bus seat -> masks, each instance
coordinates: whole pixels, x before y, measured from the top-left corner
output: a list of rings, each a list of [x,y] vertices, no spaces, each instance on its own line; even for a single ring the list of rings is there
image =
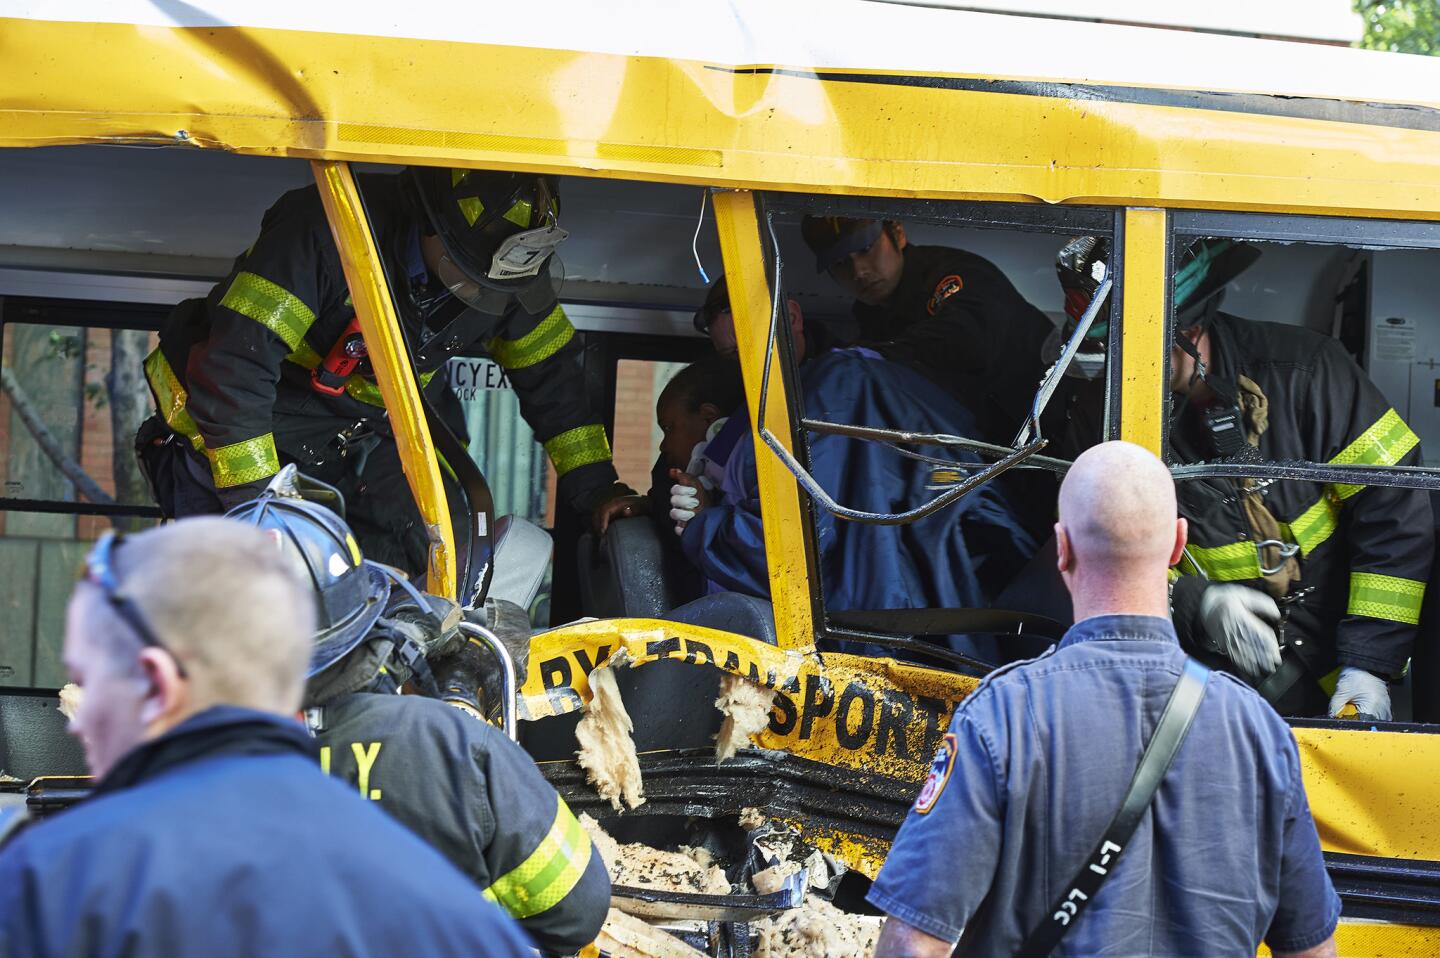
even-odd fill
[[[593,534],[588,532],[581,536],[578,549],[581,609],[584,615],[602,618],[617,617],[659,618],[678,603],[666,572],[664,551],[654,523],[647,517],[633,517],[614,520],[598,542]]]
[[[742,593],[722,592],[704,596],[679,607],[661,616],[665,620],[704,627],[746,636],[773,645],[777,644],[772,604],[766,600]]]
[[[544,529],[523,517],[508,515],[497,519],[495,526],[495,551],[494,570],[488,594],[492,598],[503,599],[529,610],[542,585],[553,554],[553,540]]]

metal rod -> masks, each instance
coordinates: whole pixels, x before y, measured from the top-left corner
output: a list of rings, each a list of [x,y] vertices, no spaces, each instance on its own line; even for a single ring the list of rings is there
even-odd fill
[[[1030,417],[1020,430],[1014,442],[1017,447],[1024,445],[1033,435],[1040,436],[1040,418],[1058,385],[1059,381],[1075,357],[1083,340],[1109,296],[1113,283],[1107,271],[1060,355],[1042,380],[1033,400]]]
[[[1170,471],[1175,481],[1188,481],[1207,478],[1249,478],[1420,489],[1430,491],[1440,490],[1440,471],[1432,467],[1408,466],[1392,466],[1382,467],[1340,465],[1298,461],[1263,463],[1203,463],[1170,466]]]
[[[492,651],[501,666],[502,678],[501,720],[503,732],[513,741],[518,741],[517,707],[517,694],[516,673],[513,659],[507,647],[490,629],[463,620],[457,627],[460,633],[483,644]]]
[[[772,215],[766,214],[766,223],[774,253],[771,296],[772,307],[757,415],[757,430],[764,443],[780,460],[808,493],[819,505],[839,518],[864,524],[889,525],[909,524],[939,511],[985,483],[1029,458],[1049,443],[1038,435],[1033,441],[1018,449],[1004,450],[1004,458],[988,466],[980,473],[951,488],[916,508],[898,513],[878,513],[852,509],[841,505],[832,498],[765,425],[769,393],[770,372],[773,361],[781,308],[780,279],[783,267]]]

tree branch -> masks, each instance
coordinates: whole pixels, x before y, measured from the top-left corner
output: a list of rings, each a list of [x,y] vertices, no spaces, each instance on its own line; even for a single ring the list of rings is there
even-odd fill
[[[40,448],[51,461],[75,486],[79,493],[92,502],[111,505],[114,501],[63,448],[58,440],[41,419],[38,412],[9,368],[0,365],[0,388],[9,396],[14,409]]]

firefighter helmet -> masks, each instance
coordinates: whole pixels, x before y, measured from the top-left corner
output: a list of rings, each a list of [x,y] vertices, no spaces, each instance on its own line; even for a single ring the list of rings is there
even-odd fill
[[[295,495],[294,465],[286,466],[261,496],[231,509],[226,515],[261,529],[274,540],[278,548],[292,559],[295,568],[311,585],[315,593],[318,624],[309,672],[312,676],[346,656],[361,643],[381,615],[390,592],[390,580],[379,567],[365,561],[350,530],[340,515],[325,506]]]
[[[1252,265],[1261,255],[1260,249],[1253,245],[1224,238],[1212,239],[1196,240],[1182,255],[1182,261],[1175,273],[1173,298],[1177,332],[1207,321],[1213,314],[1219,295],[1228,284]]]
[[[544,270],[555,247],[569,235],[558,226],[559,200],[558,187],[554,177],[521,173],[410,166],[407,172],[417,194],[430,228],[443,244],[447,262],[442,264],[439,277],[460,299],[468,301],[466,283],[494,289],[508,290],[527,284]]]

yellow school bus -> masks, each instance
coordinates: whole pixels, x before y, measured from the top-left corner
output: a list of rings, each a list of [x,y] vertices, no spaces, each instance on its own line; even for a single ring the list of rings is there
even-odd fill
[[[85,465],[114,464],[79,434],[120,414],[112,377],[123,376],[123,334],[145,344],[162,308],[216,280],[274,195],[311,177],[319,186],[415,500],[440,535],[431,552],[430,588],[454,596],[458,569],[444,483],[352,167],[427,165],[553,173],[586,216],[562,298],[597,354],[612,405],[627,363],[676,363],[704,352],[687,316],[704,295],[691,257],[728,278],[756,455],[770,593],[758,624],[720,627],[665,618],[662,600],[624,595],[625,568],[609,605],[583,596],[572,566],[581,530],[558,515],[551,627],[533,636],[519,687],[521,738],[574,806],[603,811],[569,758],[592,669],[623,656],[648,802],[624,816],[733,816],[754,805],[862,875],[874,876],[954,705],[977,685],[977,672],[913,653],[916,628],[845,627],[824,602],[812,518],[825,499],[806,483],[806,418],[787,344],[772,320],[782,288],[815,315],[845,317],[844,299],[806,266],[794,225],[806,212],[901,221],[924,240],[976,250],[996,261],[1028,299],[1061,321],[1053,251],[1075,234],[1107,238],[1115,249],[1102,431],[1168,455],[1170,296],[1178,252],[1198,237],[1244,238],[1266,256],[1230,294],[1249,315],[1333,332],[1354,350],[1432,456],[1440,453],[1440,322],[1430,315],[1440,250],[1440,61],[1331,48],[875,3],[586,4],[557,0],[490,11],[427,0],[393,9],[327,2],[274,7],[217,0],[194,4],[0,2],[0,327],[8,373],[0,419],[6,462],[0,552],[5,638],[2,765],[21,777],[59,769],[62,746],[43,730],[55,690],[59,600],[84,546],[105,523],[153,519],[154,512],[108,477],[87,493]],[[1339,936],[1345,955],[1431,954],[1440,949],[1440,739],[1431,725],[1295,721],[1313,811],[1347,910]],[[717,768],[704,743],[720,720],[710,703],[721,672],[749,677],[777,691],[770,723],[736,759]],[[1262,480],[1342,481],[1322,463],[1254,463]],[[1419,470],[1373,468],[1366,482],[1439,489],[1440,457]],[[835,637],[890,642],[906,659],[816,650]],[[613,434],[650,408],[612,406]],[[1417,666],[1405,715],[1423,714]],[[996,459],[1034,457],[1018,447],[990,451]],[[1420,642],[1437,642],[1427,611]]]

